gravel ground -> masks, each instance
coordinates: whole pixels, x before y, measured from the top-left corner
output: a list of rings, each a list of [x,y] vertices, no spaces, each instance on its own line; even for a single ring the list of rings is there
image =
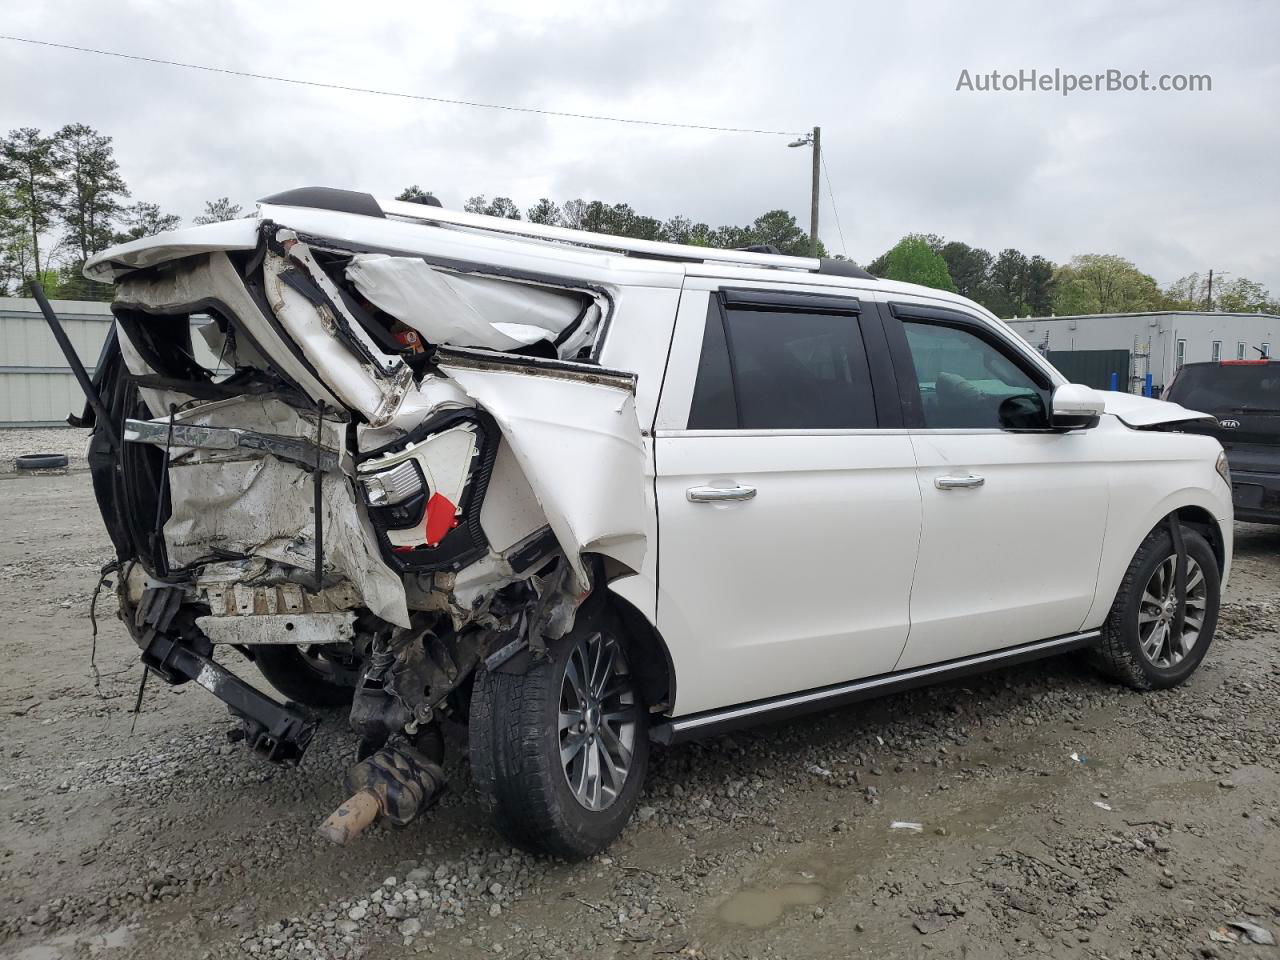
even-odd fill
[[[0,474],[11,474],[17,471],[14,462],[16,456],[40,453],[62,453],[68,456],[70,469],[74,470],[87,468],[85,456],[89,433],[85,430],[67,427],[55,428],[0,428]]]
[[[1193,681],[1178,690],[1141,695],[1110,685],[1073,658],[1061,658],[701,743],[655,751],[639,815],[609,852],[581,865],[538,860],[505,846],[478,811],[455,735],[449,794],[407,829],[378,827],[351,848],[334,848],[315,836],[314,827],[342,799],[339,779],[354,745],[339,714],[327,718],[302,767],[259,764],[225,741],[226,711],[200,689],[149,683],[134,733],[129,727],[141,669],[108,595],[99,602],[98,685],[90,668],[89,595],[109,549],[84,474],[0,479],[0,642],[3,761],[0,765],[0,955],[36,960],[94,956],[110,958],[545,957],[1215,957],[1280,955],[1276,947],[1246,944],[1237,920],[1280,936],[1280,667],[1275,659],[1280,592],[1280,528],[1237,526],[1237,563],[1215,646]],[[247,663],[231,666],[261,683]]]

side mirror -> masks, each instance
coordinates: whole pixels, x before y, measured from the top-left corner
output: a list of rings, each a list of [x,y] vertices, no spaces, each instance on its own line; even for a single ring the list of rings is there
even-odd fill
[[[1052,401],[1051,426],[1055,429],[1065,430],[1088,429],[1096,426],[1105,408],[1105,399],[1100,392],[1081,384],[1069,383],[1058,386],[1053,392]]]

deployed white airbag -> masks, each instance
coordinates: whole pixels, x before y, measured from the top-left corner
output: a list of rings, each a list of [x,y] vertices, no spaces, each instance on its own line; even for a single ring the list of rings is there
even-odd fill
[[[379,308],[418,332],[428,343],[475,347],[507,351],[543,340],[553,341],[582,311],[581,297],[528,284],[437,270],[419,258],[366,254],[353,257],[345,272],[362,295]],[[598,319],[598,308],[592,306],[584,327]]]

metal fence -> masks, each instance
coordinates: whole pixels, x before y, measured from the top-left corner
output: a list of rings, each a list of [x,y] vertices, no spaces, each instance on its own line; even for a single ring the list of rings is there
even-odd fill
[[[82,412],[85,400],[34,299],[27,298],[0,298],[0,427],[65,426],[68,414]],[[88,301],[53,300],[52,305],[86,369],[92,374],[113,320],[108,303]],[[213,370],[218,360],[210,354],[202,337],[192,336],[196,359]],[[208,317],[192,317],[193,326],[208,322]]]

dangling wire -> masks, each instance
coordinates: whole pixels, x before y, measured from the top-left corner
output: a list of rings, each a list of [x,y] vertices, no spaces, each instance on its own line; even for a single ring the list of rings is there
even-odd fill
[[[107,582],[107,577],[118,570],[120,566],[119,561],[111,561],[103,566],[100,571],[100,575],[91,597],[89,616],[91,623],[91,653],[90,664],[94,679],[94,689],[97,696],[101,699],[106,699],[100,690],[101,674],[96,665],[96,648],[98,633],[98,626],[96,618],[96,606],[101,590]]]

